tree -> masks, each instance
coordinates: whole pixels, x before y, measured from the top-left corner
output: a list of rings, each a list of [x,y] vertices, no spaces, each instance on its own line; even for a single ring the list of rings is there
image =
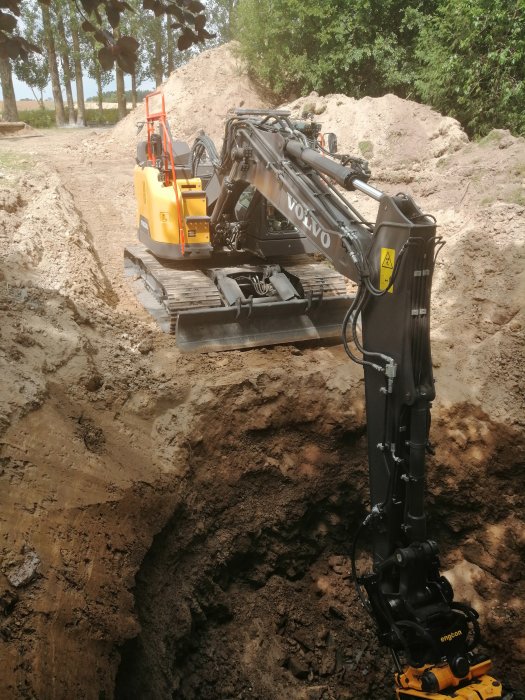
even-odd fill
[[[209,18],[209,23],[212,30],[217,35],[214,43],[218,44],[231,41],[234,37],[235,17],[236,11],[240,0],[208,0],[207,5],[207,10]]]
[[[110,70],[116,62],[122,70],[129,73],[133,72],[137,59],[138,42],[132,37],[117,35],[116,31],[119,27],[121,15],[133,10],[128,2],[120,0],[79,0],[78,6],[83,17],[82,28],[84,32],[90,33],[97,42],[102,45],[98,52],[98,57],[104,70]],[[206,18],[204,14],[205,6],[198,0],[142,0],[143,10],[152,10],[156,18],[167,14],[172,20],[170,27],[181,31],[176,45],[182,51],[195,44],[202,43],[214,36],[205,29]],[[25,60],[32,51],[41,51],[38,47],[17,34],[17,21],[16,16],[20,16],[20,6],[24,0],[2,0],[0,12],[0,57]],[[42,6],[48,10],[53,0],[40,0]],[[46,30],[46,42],[49,34]],[[54,72],[50,69],[52,77]]]
[[[151,27],[151,39],[154,45],[154,50],[152,58],[152,71],[155,81],[156,87],[159,87],[162,82],[164,73],[163,60],[164,51],[163,50],[163,41],[164,35],[161,17],[156,17],[152,20]]]
[[[77,102],[77,126],[86,126],[85,106],[83,82],[82,55],[79,33],[79,24],[75,6],[73,0],[69,0],[68,5],[69,24],[71,33],[73,50],[72,55],[75,74],[75,78]]]
[[[26,61],[17,60],[14,65],[14,71],[17,78],[28,85],[31,89],[35,98],[39,103],[41,110],[45,109],[43,93],[49,82],[49,67],[46,57],[35,53],[29,56]]]
[[[141,44],[137,54],[137,60],[131,73],[131,97],[132,107],[135,108],[137,103],[137,88],[146,76],[144,72],[144,59],[149,46],[145,32],[145,26],[150,18],[145,18],[142,8],[140,0],[129,0],[130,5],[134,11],[129,13],[121,19],[120,30],[123,33],[137,38]]]
[[[118,115],[118,119],[123,119],[126,115],[126,100],[125,91],[124,74],[122,69],[118,63],[115,66],[116,88],[117,95]],[[119,35],[118,32],[116,35],[118,40]]]
[[[56,9],[55,23],[61,60],[63,83],[65,88],[68,107],[68,120],[70,125],[75,125],[76,121],[73,96],[71,82],[72,78],[69,51],[70,42],[66,34],[66,30],[63,18],[63,15],[66,10],[65,5],[59,5]]]
[[[95,80],[97,87],[97,100],[99,112],[103,114],[103,88],[111,82],[112,78],[111,73],[102,69],[101,65],[98,59],[97,53],[98,53],[96,44],[93,38],[89,37],[90,38],[84,38],[85,54],[86,55],[85,64],[87,68],[88,76]]]
[[[525,5],[523,0],[443,0],[434,17],[428,20],[418,43],[418,54],[421,64],[416,84],[420,97],[440,110],[458,118],[472,135],[481,135],[495,127],[505,127],[519,134],[525,134]]]
[[[12,70],[9,58],[0,58],[0,84],[2,89],[3,103],[3,119],[6,121],[18,121],[18,113],[12,77]]]
[[[29,54],[26,60],[17,59],[14,63],[14,71],[17,78],[27,84],[31,89],[36,100],[39,102],[41,109],[44,109],[43,93],[49,82],[49,65],[46,57],[40,53],[33,52]],[[41,12],[38,3],[34,2],[23,2],[21,7],[22,13],[22,20],[25,27],[26,35],[30,38],[32,42],[40,44],[44,43]]]
[[[65,113],[62,95],[56,54],[54,37],[49,8],[42,4],[41,7],[44,37],[47,53],[47,57],[52,87],[53,96],[55,107],[55,117],[57,126],[65,126]]]
[[[359,97],[363,95],[380,95],[387,91],[395,91],[402,96],[411,95],[416,63],[414,53],[419,29],[426,15],[432,12],[437,0],[381,0],[325,0],[321,3],[316,0],[239,0],[236,16],[236,34],[241,44],[241,49],[253,74],[281,97],[317,89],[321,92],[342,92]]]

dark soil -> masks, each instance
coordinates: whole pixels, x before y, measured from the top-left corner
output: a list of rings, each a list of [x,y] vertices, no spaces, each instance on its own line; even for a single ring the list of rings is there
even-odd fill
[[[349,571],[348,547],[367,501],[366,447],[362,431],[322,437],[299,427],[278,431],[252,431],[233,445],[200,447],[194,455],[194,474],[189,476],[189,486],[171,520],[157,537],[144,560],[136,580],[135,599],[142,633],[124,645],[116,685],[116,697],[122,700],[145,698],[175,698],[183,700],[309,698],[391,700],[394,668],[386,651],[378,647],[372,624],[358,600]],[[488,513],[493,520],[501,520],[514,486],[509,486],[508,473],[520,452],[499,448],[495,441],[489,463],[480,469],[476,484],[467,470],[456,472],[456,488],[443,490],[444,467],[437,459],[433,466],[430,514],[432,534],[441,539],[447,565],[453,565],[460,555],[459,536],[476,562],[475,535]],[[519,635],[520,631],[507,616],[507,629],[494,614],[488,648],[509,678],[516,666],[504,651],[510,632]],[[479,582],[478,589],[489,600],[500,600],[500,607],[513,597],[512,587],[493,569],[494,576]],[[482,472],[491,468],[493,480],[501,478],[501,503],[488,498]],[[520,557],[507,552],[504,558],[511,578],[519,577]],[[233,477],[237,463],[243,476]],[[462,421],[457,415],[449,418],[456,425]],[[521,681],[514,671],[517,688]]]

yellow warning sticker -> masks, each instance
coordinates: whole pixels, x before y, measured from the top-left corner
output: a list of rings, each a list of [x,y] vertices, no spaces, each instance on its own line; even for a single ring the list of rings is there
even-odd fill
[[[395,259],[395,249],[387,248],[381,248],[380,261],[380,271],[379,288],[382,290],[386,290],[390,282],[394,267]],[[388,291],[393,294],[393,286]]]

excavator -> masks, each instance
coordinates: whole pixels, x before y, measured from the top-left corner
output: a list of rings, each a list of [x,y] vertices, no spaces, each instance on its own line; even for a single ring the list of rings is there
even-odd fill
[[[456,601],[451,584],[441,572],[437,542],[428,537],[425,507],[425,460],[432,448],[429,439],[431,405],[435,396],[430,343],[431,286],[436,257],[443,243],[432,215],[422,212],[408,194],[387,195],[369,183],[370,172],[365,161],[338,153],[333,134],[323,138],[320,125],[312,121],[293,121],[288,111],[239,109],[227,120],[220,156],[210,138],[200,133],[192,147],[171,137],[162,95],[154,93],[146,99],[147,140],[138,144],[135,177],[139,244],[125,249],[125,265],[142,289],[142,300],[165,327],[176,332],[182,351],[208,351],[333,336],[336,325],[348,356],[364,368],[371,509],[355,533],[351,549],[352,574],[360,601],[374,623],[379,643],[390,651],[395,669],[394,684],[397,700],[427,699],[510,700],[513,696],[490,674],[491,660],[478,650],[481,638],[478,614],[468,603]],[[340,191],[356,191],[378,202],[375,222],[367,221]],[[368,547],[371,570],[359,573],[356,559]],[[357,285],[354,294],[347,293],[347,279]],[[161,99],[160,109],[151,110],[151,99]]]

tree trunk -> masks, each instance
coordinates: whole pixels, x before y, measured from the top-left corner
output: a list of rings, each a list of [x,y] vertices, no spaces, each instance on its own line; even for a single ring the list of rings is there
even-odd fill
[[[157,88],[161,85],[163,77],[162,48],[162,17],[155,18],[156,27],[154,45],[154,74],[156,86]]]
[[[126,98],[125,93],[124,74],[121,68],[117,64],[115,69],[116,75],[116,89],[117,93],[118,115],[119,120],[124,118],[126,115]]]
[[[101,76],[100,70],[96,72],[97,93],[97,97],[98,107],[100,114],[103,114],[103,92]]]
[[[166,44],[167,48],[166,52],[167,54],[167,76],[171,75],[174,70],[174,50],[173,29],[169,26],[172,20],[172,16],[168,14],[166,28],[167,40]]]
[[[227,36],[225,37],[227,41],[231,41],[233,37],[233,23],[234,11],[237,5],[237,0],[229,0],[228,5],[227,14],[228,18],[227,25]]]
[[[0,58],[0,82],[2,90],[3,102],[3,121],[19,121],[18,113],[12,77],[12,71],[10,61],[8,58]]]
[[[35,91],[35,90],[31,85],[31,90],[36,101],[38,102],[40,109],[45,111],[45,107],[43,99],[43,91],[39,89],[39,96]]]
[[[131,75],[131,81],[132,103],[132,108],[135,109],[137,105],[137,91],[136,78],[136,74],[134,71]]]
[[[124,73],[117,63],[115,63],[116,87],[117,96],[118,116],[119,121],[126,116],[126,99],[125,90]],[[120,39],[120,30],[116,29],[114,33],[116,39]]]
[[[71,70],[69,60],[69,54],[66,48],[68,44],[66,35],[64,22],[60,13],[57,13],[57,27],[61,42],[61,60],[68,107],[69,125],[75,125],[76,121],[73,96],[71,84]]]
[[[49,71],[50,73],[55,110],[56,125],[60,127],[65,125],[65,114],[63,100],[61,90],[54,40],[52,30],[49,8],[41,3],[41,8],[46,50],[47,48]]]
[[[76,122],[77,126],[86,126],[86,118],[85,103],[83,85],[83,75],[81,59],[81,53],[77,18],[75,14],[76,9],[71,2],[69,6],[70,14],[70,21],[73,49],[73,60],[75,72],[75,76],[77,103],[77,118]]]

